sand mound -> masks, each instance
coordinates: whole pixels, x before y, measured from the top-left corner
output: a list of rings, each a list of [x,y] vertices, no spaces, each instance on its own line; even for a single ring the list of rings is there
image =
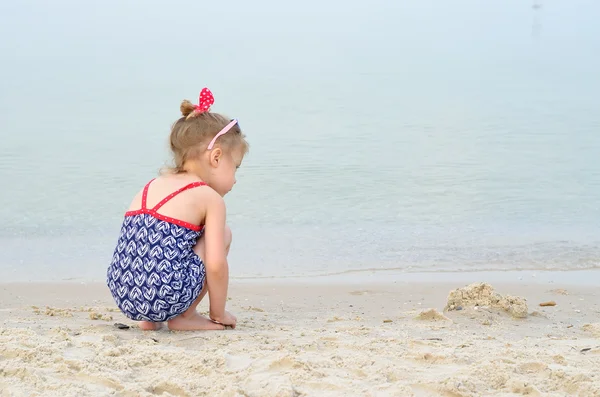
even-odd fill
[[[550,292],[559,295],[569,295],[568,291],[564,289],[554,289],[549,291]]]
[[[586,324],[582,327],[584,331],[591,333],[594,337],[600,338],[600,323],[595,323],[591,324]]]
[[[507,295],[503,296],[495,292],[491,285],[484,283],[475,283],[468,286],[451,291],[448,297],[447,304],[444,310],[450,311],[456,310],[460,307],[469,307],[486,306],[500,309],[505,311],[515,318],[522,318],[527,317],[528,311],[526,300],[520,297],[515,297]]]
[[[435,309],[429,309],[421,312],[415,317],[417,320],[428,321],[451,321],[450,319]]]

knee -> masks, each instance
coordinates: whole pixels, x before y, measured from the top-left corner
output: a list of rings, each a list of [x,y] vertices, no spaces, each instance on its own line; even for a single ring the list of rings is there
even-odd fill
[[[227,225],[225,225],[224,238],[225,245],[226,249],[229,249],[230,246],[232,241],[232,233],[230,227]]]

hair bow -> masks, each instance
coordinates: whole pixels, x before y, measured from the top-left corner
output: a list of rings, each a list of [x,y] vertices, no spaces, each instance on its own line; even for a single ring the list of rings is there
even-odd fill
[[[203,88],[201,92],[199,97],[199,101],[198,105],[195,106],[195,110],[200,113],[208,112],[210,108],[214,103],[214,98],[212,92],[207,88]]]

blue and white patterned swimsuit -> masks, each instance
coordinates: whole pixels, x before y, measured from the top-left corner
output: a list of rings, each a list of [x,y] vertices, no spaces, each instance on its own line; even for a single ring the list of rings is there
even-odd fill
[[[203,287],[206,274],[204,263],[192,250],[203,231],[203,227],[174,219],[158,213],[158,209],[176,195],[188,189],[207,185],[203,182],[195,182],[187,185],[168,196],[151,209],[147,209],[146,202],[150,181],[143,190],[141,209],[126,212],[113,258],[107,272],[107,283],[112,295],[121,311],[130,319],[139,321],[143,320],[157,322],[169,320],[183,313],[198,297]]]

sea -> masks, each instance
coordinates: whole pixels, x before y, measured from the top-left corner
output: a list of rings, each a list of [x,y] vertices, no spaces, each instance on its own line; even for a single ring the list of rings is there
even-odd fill
[[[210,87],[216,99],[212,110],[238,119],[252,147],[237,175],[237,186],[226,198],[233,241],[230,257],[231,279],[243,280],[314,278],[341,275],[453,274],[462,272],[567,271],[600,269],[600,3],[596,0],[401,0],[210,1],[108,0],[103,2],[25,0],[0,2],[0,268],[1,282],[103,281],[126,210],[133,196],[170,161],[167,143],[170,125],[178,118],[181,99],[196,101],[201,88]]]

